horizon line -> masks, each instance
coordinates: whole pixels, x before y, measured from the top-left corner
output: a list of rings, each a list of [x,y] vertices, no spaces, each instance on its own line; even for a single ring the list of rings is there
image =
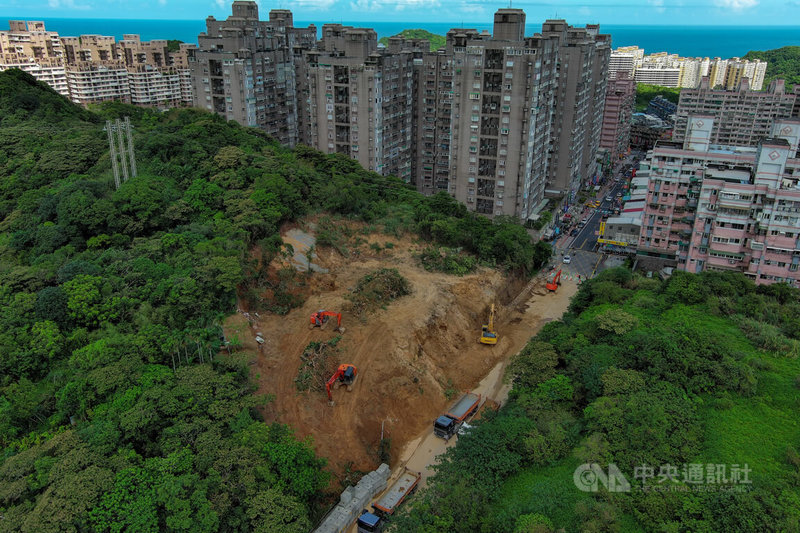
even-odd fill
[[[579,25],[586,24],[597,24],[609,26],[642,27],[696,27],[745,28],[800,28],[800,24],[672,24],[668,23],[658,24],[644,24],[601,22],[600,21],[571,23]],[[66,20],[104,20],[170,22],[204,22],[207,17],[202,19],[193,19],[171,18],[164,19],[138,18],[93,17],[39,16],[35,17],[3,15],[0,17],[9,21],[13,20],[34,21],[47,19]],[[383,20],[369,21],[349,20],[345,23],[374,23],[439,25],[454,24],[459,25],[454,27],[463,27],[470,24],[487,25],[492,25],[494,21],[470,21],[432,22]],[[294,23],[313,23],[317,21],[309,19],[303,20],[297,19]],[[545,20],[569,20],[561,18],[546,18]],[[525,26],[536,25],[539,23],[526,22]],[[266,18],[263,22],[269,22]],[[0,31],[8,31],[1,28]]]

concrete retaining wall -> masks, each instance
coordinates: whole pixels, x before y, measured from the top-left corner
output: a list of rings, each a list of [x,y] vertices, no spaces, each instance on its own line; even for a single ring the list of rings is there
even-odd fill
[[[340,502],[328,514],[314,531],[314,533],[343,533],[360,516],[362,511],[377,494],[385,490],[391,472],[387,464],[381,464],[377,469],[364,476],[355,487],[349,486],[340,494]]]

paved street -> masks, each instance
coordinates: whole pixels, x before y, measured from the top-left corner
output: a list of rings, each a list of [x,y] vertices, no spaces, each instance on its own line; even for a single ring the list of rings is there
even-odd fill
[[[615,168],[614,175],[621,179],[616,183],[612,182],[608,184],[598,193],[597,200],[601,201],[599,207],[589,210],[578,219],[585,222],[585,227],[581,228],[576,236],[565,235],[554,242],[555,252],[554,262],[556,267],[561,267],[565,276],[580,276],[585,279],[591,277],[598,271],[622,264],[624,258],[610,257],[595,252],[600,224],[603,220],[603,210],[610,210],[613,214],[613,209],[622,207],[621,197],[624,193],[623,188],[626,182],[625,172],[628,167],[637,165],[637,160],[630,156],[619,162]],[[571,263],[565,265],[562,258],[568,254]]]

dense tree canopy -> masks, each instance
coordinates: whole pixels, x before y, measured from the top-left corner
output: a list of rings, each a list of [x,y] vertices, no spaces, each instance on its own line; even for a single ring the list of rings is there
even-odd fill
[[[398,35],[407,39],[425,39],[429,41],[430,51],[435,51],[446,46],[446,36],[435,34],[423,29],[406,29],[399,33]],[[383,37],[378,41],[385,46],[388,46],[389,42],[389,37]]]
[[[759,59],[767,62],[767,69],[763,88],[767,88],[770,82],[775,79],[780,78],[785,80],[790,90],[793,85],[800,84],[800,46],[787,46],[781,48],[763,51],[750,51],[742,59],[752,60]]]
[[[413,229],[441,244],[461,247],[483,263],[529,272],[544,260],[520,225],[507,220],[493,222],[471,214],[445,194],[426,199],[397,179],[367,172],[345,156],[327,156],[309,148],[284,149],[263,133],[193,109],[163,113],[113,103],[84,111],[21,71],[0,72],[0,447],[0,531],[308,531],[319,509],[320,493],[329,483],[324,460],[316,457],[309,442],[296,440],[290,428],[261,420],[246,358],[223,350],[221,318],[236,309],[237,292],[262,279],[263,271],[280,248],[279,225],[303,215],[321,211]],[[104,120],[131,116],[139,175],[115,189],[103,126]],[[253,261],[252,249],[263,250],[262,261]]]
[[[698,275],[677,272],[666,282],[635,277],[629,271],[614,268],[583,284],[563,320],[547,324],[510,363],[507,376],[514,382],[509,401],[496,415],[485,418],[446,453],[429,485],[394,519],[395,531],[454,532],[652,531],[656,532],[793,531],[800,529],[800,426],[796,421],[800,368],[796,322],[800,312],[800,292],[785,285],[755,286],[741,274],[709,272]],[[631,484],[630,492],[584,492],[577,487],[574,475],[579,464],[615,465]],[[748,483],[734,483],[734,472],[750,468]]]
[[[661,96],[673,103],[678,104],[680,93],[680,88],[675,88],[637,83],[636,86],[635,109],[638,112],[643,112],[647,107],[650,101],[657,96]]]

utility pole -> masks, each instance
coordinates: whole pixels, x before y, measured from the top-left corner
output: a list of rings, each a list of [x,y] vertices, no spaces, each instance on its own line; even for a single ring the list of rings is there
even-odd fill
[[[131,132],[132,128],[129,117],[125,116],[124,122],[117,118],[114,123],[107,119],[104,129],[107,133],[116,190],[131,177],[137,177],[137,170]]]

